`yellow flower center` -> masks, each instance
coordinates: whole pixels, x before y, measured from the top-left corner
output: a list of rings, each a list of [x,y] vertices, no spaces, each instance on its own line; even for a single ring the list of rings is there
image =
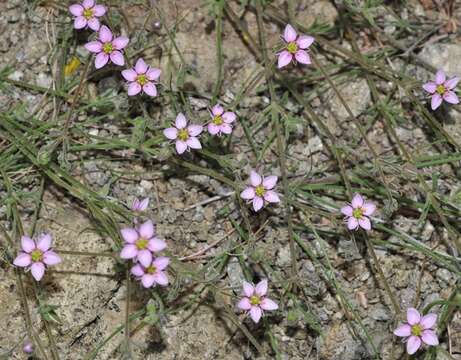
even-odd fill
[[[83,13],[83,17],[84,15],[85,19],[90,20],[92,17],[93,19],[93,10],[91,9],[85,9]]]
[[[38,262],[42,260],[42,258],[43,254],[41,250],[37,249],[36,249],[31,252],[31,258],[33,262]]]
[[[444,94],[446,90],[444,86],[445,85],[440,84],[442,85],[438,85],[436,89],[436,92],[441,95],[443,95]]]
[[[145,74],[141,74],[137,76],[137,82],[142,86],[146,84],[148,80]]]
[[[250,298],[250,301],[251,305],[259,305],[261,302],[260,298],[258,296],[254,295]]]
[[[286,50],[292,54],[296,53],[298,50],[298,44],[297,46],[296,42],[291,42],[289,43],[288,43],[286,48],[288,49]]]
[[[223,120],[221,116],[219,115],[217,116],[215,116],[213,120],[213,122],[215,125],[219,125],[223,124]]]
[[[140,239],[136,241],[136,246],[138,250],[141,250],[146,249],[149,241],[147,239],[141,238]]]
[[[353,210],[352,216],[357,219],[361,219],[363,215],[363,209],[361,208],[357,208]]]
[[[103,45],[103,51],[104,53],[109,54],[113,51],[113,46],[111,42],[108,42]]]
[[[411,329],[411,334],[414,336],[421,336],[421,335],[423,331],[422,326],[419,324],[415,324],[417,325],[413,325]]]
[[[178,137],[181,141],[185,141],[189,138],[189,134],[187,130],[188,129],[180,129],[178,133]]]
[[[151,265],[147,267],[145,271],[145,272],[149,274],[152,274],[156,273],[157,270],[154,265]]]
[[[260,185],[255,188],[255,192],[258,197],[262,197],[265,193],[266,191],[263,185]]]

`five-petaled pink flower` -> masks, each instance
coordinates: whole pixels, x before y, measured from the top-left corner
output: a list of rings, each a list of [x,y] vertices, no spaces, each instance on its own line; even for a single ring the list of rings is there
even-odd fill
[[[349,230],[355,230],[360,227],[366,230],[371,230],[371,222],[368,217],[372,215],[377,207],[373,203],[369,202],[365,202],[363,198],[360,194],[355,194],[350,205],[347,205],[341,208],[341,212],[347,217],[347,226]]]
[[[298,35],[294,28],[288,23],[284,31],[283,39],[285,42],[285,49],[278,54],[278,67],[279,69],[287,65],[295,59],[298,62],[304,64],[311,64],[311,60],[309,55],[306,50],[310,47],[314,40],[313,36],[302,35]]]
[[[263,177],[256,172],[253,169],[250,173],[250,185],[242,191],[240,195],[242,199],[247,200],[252,200],[253,208],[255,211],[259,211],[263,207],[265,202],[272,203],[276,203],[280,202],[278,194],[273,190],[278,180],[277,176],[273,175],[265,177]]]
[[[187,125],[188,122],[185,116],[181,113],[179,113],[176,118],[175,122],[174,127],[168,128],[164,130],[164,134],[167,138],[171,140],[175,140],[177,154],[182,154],[190,148],[195,149],[201,149],[202,147],[200,142],[197,137],[203,130],[203,126],[194,124]]]
[[[228,111],[225,112],[223,107],[218,104],[212,108],[211,113],[212,120],[207,126],[209,134],[214,135],[223,133],[226,134],[231,134],[232,130],[232,124],[236,119],[236,113]]]
[[[128,95],[133,96],[138,94],[142,91],[148,95],[153,97],[157,96],[156,84],[161,74],[161,70],[157,68],[150,68],[145,62],[142,58],[137,60],[134,68],[125,70],[122,71],[122,75],[128,82]]]
[[[258,323],[263,314],[264,311],[269,311],[278,309],[278,305],[272,300],[266,297],[268,286],[268,282],[265,278],[255,286],[247,282],[243,282],[243,296],[237,305],[239,309],[249,312],[250,316],[255,323]]]
[[[31,270],[32,275],[37,281],[41,280],[45,272],[46,266],[55,265],[61,262],[61,258],[53,251],[51,250],[52,236],[46,233],[39,236],[36,241],[26,236],[22,236],[21,241],[21,246],[22,250],[16,258],[14,259],[13,264],[20,267],[25,267]]]
[[[142,212],[146,210],[149,204],[149,198],[145,198],[141,200],[135,198],[131,206],[131,210],[135,212]]]
[[[124,259],[133,259],[145,267],[149,266],[151,264],[153,257],[152,252],[158,252],[166,248],[166,243],[155,236],[155,230],[153,221],[149,220],[132,228],[125,228],[121,230],[121,235],[125,242],[124,246],[121,251],[120,257]]]
[[[142,266],[141,264],[137,264],[131,269],[131,273],[139,280],[145,288],[149,288],[156,284],[163,286],[168,285],[168,278],[164,270],[165,270],[168,265],[170,261],[168,257],[160,257],[153,259],[151,263],[147,264],[147,266]]]
[[[431,106],[432,110],[436,110],[442,103],[443,100],[449,103],[454,104],[458,104],[459,100],[457,96],[453,90],[456,86],[460,79],[460,77],[456,76],[451,78],[447,80],[445,74],[443,70],[438,70],[435,76],[435,80],[427,83],[423,85],[423,89],[432,95],[431,98]]]
[[[103,16],[106,12],[105,6],[101,5],[97,5],[94,0],[83,0],[82,4],[74,4],[69,7],[71,14],[75,16],[74,23],[74,29],[80,29],[88,27],[95,31],[99,31],[100,27],[100,22],[98,18]]]
[[[412,355],[421,347],[423,343],[430,346],[435,346],[439,344],[437,335],[434,329],[437,319],[437,314],[428,314],[422,317],[417,310],[413,308],[409,308],[407,311],[407,323],[401,325],[393,331],[395,336],[404,337],[407,343],[406,348],[408,354]]]
[[[127,46],[129,40],[126,36],[121,36],[114,38],[112,32],[107,26],[103,25],[99,31],[99,40],[90,42],[85,44],[85,48],[89,51],[96,54],[95,65],[96,69],[99,69],[106,65],[110,61],[117,65],[123,66],[125,62],[122,50]]]

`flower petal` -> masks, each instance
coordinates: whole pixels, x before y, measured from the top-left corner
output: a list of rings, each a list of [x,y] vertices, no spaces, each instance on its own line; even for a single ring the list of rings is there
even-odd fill
[[[376,206],[374,203],[368,202],[364,202],[363,207],[362,205],[363,213],[364,215],[368,216],[372,215],[375,211],[376,210]]]
[[[167,275],[164,272],[160,271],[159,271],[154,274],[154,279],[156,283],[162,286],[166,286],[169,283]]]
[[[268,287],[268,283],[267,279],[262,279],[255,287],[255,293],[259,296],[261,297],[266,295]]]
[[[443,95],[443,99],[447,102],[453,104],[458,104],[459,102],[459,100],[456,94],[452,91],[448,91]]]
[[[267,298],[264,298],[261,302],[261,304],[260,305],[263,310],[267,310],[269,311],[278,309],[278,305],[272,300]]]
[[[264,176],[262,183],[265,189],[270,190],[274,188],[277,183],[278,179],[278,177],[274,175],[269,176],[265,177]]]
[[[145,267],[148,267],[152,262],[152,258],[153,260],[152,254],[149,250],[146,249],[138,251],[137,255],[137,259],[140,264]]]
[[[434,110],[435,110],[441,105],[442,101],[443,100],[441,95],[437,93],[436,93],[432,95],[431,102],[431,109]]]
[[[186,151],[188,147],[186,143],[186,142],[178,140],[177,140],[175,145],[178,154],[182,154]]]
[[[419,337],[415,336],[410,336],[408,339],[406,349],[407,349],[407,353],[410,355],[414,354],[420,347],[421,345],[421,341]]]
[[[437,88],[437,84],[434,82],[429,82],[427,83],[426,83],[422,86],[425,91],[431,94],[435,93]]]
[[[305,35],[301,35],[296,41],[297,45],[302,49],[306,49],[311,46],[315,39],[313,38],[315,37]]]
[[[74,4],[70,6],[69,5],[69,10],[72,15],[77,16],[82,16],[83,14],[84,8],[79,4]]]
[[[232,133],[232,126],[230,124],[224,123],[220,125],[220,131],[225,134],[227,134],[227,135]]]
[[[244,297],[238,302],[237,307],[242,310],[246,310],[244,311],[250,310],[252,305],[251,306],[250,300],[246,297]]]
[[[146,75],[149,80],[154,81],[158,80],[161,74],[161,70],[157,68],[152,68],[147,71]]]
[[[99,34],[99,40],[103,43],[111,42],[113,38],[113,36],[111,30],[106,26],[104,25],[100,27]]]
[[[347,226],[349,230],[354,230],[358,228],[359,224],[358,220],[357,219],[353,217],[349,217],[347,222]]]
[[[200,141],[195,137],[190,137],[186,142],[189,147],[193,149],[201,149],[202,147]]]
[[[99,20],[97,18],[93,18],[89,20],[88,19],[88,24],[89,28],[93,30],[93,31],[97,31],[99,30],[101,25]]]
[[[100,53],[102,50],[102,46],[101,42],[97,41],[92,41],[88,43],[83,46],[89,51],[93,53]]]
[[[259,197],[260,196],[255,196],[253,199],[253,207],[254,211],[258,211],[263,207],[264,203],[264,202],[263,198]]]
[[[436,73],[435,77],[435,81],[437,85],[440,85],[444,83],[446,79],[446,76],[443,70],[438,70]]]
[[[449,90],[451,90],[456,87],[456,86],[460,79],[460,77],[456,76],[454,77],[449,79],[445,82],[444,86]]]
[[[103,16],[106,12],[106,7],[102,5],[95,5],[93,8],[93,12],[94,16],[99,17]]]
[[[271,203],[279,203],[280,201],[280,199],[277,193],[273,191],[267,191],[264,195],[264,200]]]
[[[363,197],[359,194],[354,194],[351,204],[354,209],[359,208],[361,208],[363,205],[364,201]]]
[[[252,306],[250,310],[250,316],[255,323],[258,323],[262,315],[262,311],[260,307],[258,306]]]
[[[250,175],[250,182],[253,187],[257,187],[257,186],[261,185],[262,181],[262,177],[256,172],[257,171],[251,170]]]
[[[143,85],[142,89],[144,92],[145,93],[150,96],[153,97],[157,96],[157,89],[153,82],[148,82],[144,85]]]
[[[95,4],[94,0],[83,0],[82,6],[86,9],[88,9],[92,8]]]
[[[131,259],[137,256],[138,251],[135,245],[131,244],[128,244],[124,246],[121,251],[120,256],[123,259]]]
[[[154,236],[155,232],[155,228],[153,222],[150,220],[147,221],[140,225],[138,231],[141,237],[145,239],[150,239]]]
[[[223,114],[224,112],[224,110],[222,106],[218,104],[214,106],[213,107],[211,111],[213,116],[218,116]]]
[[[86,19],[82,16],[79,16],[74,19],[74,28],[77,29],[82,29],[86,27],[88,23]]]
[[[191,124],[193,125],[189,125],[187,129],[190,136],[195,137],[199,135],[203,130],[203,127],[201,125],[197,125]]]
[[[137,77],[137,74],[135,70],[131,69],[126,69],[121,72],[123,78],[126,80],[131,82],[136,81]]]
[[[420,325],[424,328],[422,329],[431,329],[436,323],[437,319],[437,315],[432,313],[431,313],[422,317],[420,321]]]
[[[159,252],[165,249],[167,246],[165,241],[156,237],[150,239],[147,246],[150,251],[155,252]]]
[[[236,119],[236,114],[233,112],[228,112],[230,111],[226,112],[222,115],[222,117],[224,122],[228,124],[229,124],[235,121]]]
[[[31,256],[29,254],[20,252],[18,256],[14,259],[13,264],[20,267],[25,267],[29,266],[32,262],[31,260]]]
[[[144,271],[143,267],[139,264],[135,264],[131,269],[131,274],[135,276],[135,277],[139,277],[143,276],[145,272]]]
[[[55,265],[61,262],[62,260],[60,256],[56,253],[52,251],[48,251],[43,254],[43,262],[47,265]]]
[[[285,28],[283,37],[286,42],[291,42],[295,41],[297,37],[297,33],[295,29],[289,24],[287,24]]]
[[[187,121],[185,115],[181,113],[179,113],[176,118],[175,123],[176,128],[178,129],[182,129],[186,127],[187,125]]]
[[[101,52],[100,53],[96,55],[95,62],[95,68],[98,69],[102,68],[104,66],[108,63],[109,59],[109,55],[105,53]]]
[[[246,200],[250,200],[254,198],[255,196],[255,189],[252,187],[248,187],[242,191],[240,195],[242,199]]]
[[[420,313],[414,308],[408,308],[407,311],[407,321],[409,325],[414,325],[419,323],[421,319]]]
[[[367,217],[362,217],[362,218],[358,220],[359,226],[365,230],[371,230],[371,222],[369,218]]]
[[[171,140],[175,140],[177,138],[178,130],[175,128],[165,128],[163,132],[165,136],[166,137]]]
[[[123,54],[119,51],[117,50],[110,53],[110,59],[113,63],[117,65],[122,66],[125,64],[125,60]]]
[[[309,54],[304,50],[298,50],[295,54],[295,58],[299,63],[306,64],[311,64],[311,60]]]
[[[167,257],[159,257],[155,259],[152,264],[154,265],[157,270],[162,271],[169,265],[170,261],[171,260]]]
[[[136,63],[135,66],[135,70],[137,73],[138,74],[145,74],[147,71],[148,70],[148,66],[142,58],[139,58]]]
[[[393,331],[394,335],[401,337],[406,337],[411,336],[411,326],[407,324],[402,324]]]
[[[439,344],[439,341],[435,331],[431,330],[424,330],[421,336],[422,341],[426,344],[431,346],[435,346]]]
[[[42,278],[44,274],[45,270],[45,265],[41,262],[36,262],[31,265],[31,272],[36,281],[40,281]]]
[[[30,237],[26,236],[22,236],[21,239],[21,247],[24,252],[29,253],[33,251],[36,247],[36,245],[35,243]]]
[[[140,93],[142,89],[141,85],[139,83],[135,82],[130,82],[128,85],[128,87],[127,92],[128,96],[134,96]]]
[[[155,281],[154,275],[150,274],[144,274],[141,279],[141,284],[142,282],[143,287],[148,288],[152,287],[154,285]]]
[[[278,63],[277,65],[279,69],[284,67],[289,64],[292,60],[293,59],[293,55],[287,51],[282,51],[278,56]]]
[[[131,228],[125,228],[120,230],[121,234],[121,235],[125,242],[132,244],[137,240],[139,239],[139,235],[137,231],[135,229]]]
[[[52,239],[51,235],[47,233],[44,233],[40,235],[37,240],[37,248],[44,252],[48,250],[51,247]]]
[[[243,294],[247,297],[249,298],[254,295],[255,289],[255,288],[251,283],[244,281],[243,282]]]
[[[342,206],[341,210],[340,210],[343,215],[351,217],[353,213],[353,208],[349,205],[347,205],[343,207]]]
[[[212,123],[209,123],[207,126],[208,131],[211,135],[215,135],[219,133],[221,129],[220,126],[216,125]]]

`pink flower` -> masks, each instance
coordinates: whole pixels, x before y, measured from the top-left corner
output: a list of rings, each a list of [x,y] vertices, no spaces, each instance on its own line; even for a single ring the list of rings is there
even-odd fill
[[[96,69],[100,69],[104,66],[110,61],[119,66],[123,66],[125,62],[122,50],[127,46],[129,40],[126,36],[121,36],[114,38],[112,32],[107,26],[103,25],[99,31],[99,40],[90,42],[85,44],[85,48],[89,51],[96,54],[95,65]]]
[[[268,282],[265,278],[255,286],[247,282],[243,282],[243,296],[237,305],[239,309],[249,312],[250,316],[255,323],[258,323],[263,314],[264,310],[266,311],[270,311],[278,309],[278,306],[275,302],[268,298],[266,296],[268,286]]]
[[[305,64],[311,64],[311,60],[306,50],[310,47],[314,40],[313,36],[300,35],[298,36],[294,28],[288,23],[284,31],[283,40],[286,42],[284,50],[278,54],[278,67],[279,69],[287,65],[294,60],[300,63]]]
[[[456,76],[447,80],[445,74],[443,70],[438,70],[435,76],[435,81],[427,83],[423,85],[423,89],[427,92],[432,95],[431,100],[431,106],[432,110],[436,110],[442,103],[443,99],[444,100],[449,103],[454,104],[458,104],[459,100],[457,96],[453,90],[456,86],[460,78]]]
[[[120,256],[123,259],[133,259],[145,267],[151,264],[153,257],[152,252],[158,252],[166,248],[166,243],[162,240],[156,237],[155,236],[155,231],[153,222],[149,220],[132,228],[125,228],[121,230],[121,235],[125,242],[124,246],[121,251]]]
[[[138,94],[142,91],[148,95],[153,97],[157,96],[156,84],[161,74],[161,70],[157,68],[151,68],[146,64],[142,58],[137,60],[134,68],[125,70],[122,71],[122,75],[128,82],[128,95],[133,96]]]
[[[190,148],[195,149],[201,149],[202,147],[200,142],[197,137],[203,130],[203,127],[200,125],[196,125],[192,124],[187,127],[187,120],[181,112],[176,118],[174,127],[168,128],[164,130],[164,134],[167,138],[171,140],[175,140],[176,146],[176,150],[178,154],[182,154]]]
[[[349,230],[355,230],[360,227],[366,230],[371,230],[371,222],[368,216],[371,216],[375,212],[376,207],[373,203],[369,202],[365,202],[363,198],[360,194],[355,194],[352,200],[351,205],[347,205],[341,208],[341,212],[348,218],[347,222],[347,226]]]
[[[45,272],[46,266],[55,265],[61,262],[61,258],[53,251],[51,250],[52,236],[46,233],[39,236],[36,241],[26,236],[22,236],[21,241],[21,246],[22,250],[16,258],[14,259],[13,264],[20,267],[24,267],[31,270],[32,275],[37,281],[41,280]]]
[[[433,329],[437,320],[437,314],[428,314],[421,317],[420,313],[415,308],[409,308],[407,311],[407,323],[401,325],[396,329],[394,331],[394,335],[406,338],[407,343],[406,348],[407,352],[411,355],[415,353],[422,345],[424,343],[430,346],[435,346],[439,344],[438,338],[436,333]]]
[[[32,343],[28,340],[24,342],[23,347],[23,352],[27,354],[32,354],[34,351],[34,347]]]
[[[100,23],[97,17],[102,17],[106,12],[105,6],[101,5],[97,5],[94,0],[85,0],[80,4],[74,4],[69,7],[71,14],[75,16],[74,23],[74,29],[80,29],[88,27],[95,31],[99,31],[100,27]]]
[[[139,280],[145,288],[149,288],[157,284],[163,286],[168,285],[168,277],[164,271],[168,265],[170,261],[168,257],[158,257],[151,262],[145,266],[140,265],[142,264],[137,264],[131,269],[131,273]]]
[[[132,211],[137,212],[142,212],[146,210],[149,204],[149,198],[145,198],[141,200],[135,198],[132,204],[131,209]]]
[[[252,200],[254,210],[259,211],[263,207],[265,202],[270,203],[276,203],[280,202],[278,194],[273,190],[278,180],[277,176],[271,175],[273,176],[263,177],[253,170],[250,173],[250,185],[242,191],[240,195],[242,199],[247,200]]]
[[[207,126],[209,134],[214,135],[223,133],[226,134],[231,134],[232,130],[232,124],[236,119],[236,114],[233,112],[228,112],[230,111],[225,112],[222,106],[218,104],[212,108],[211,113],[212,120]]]

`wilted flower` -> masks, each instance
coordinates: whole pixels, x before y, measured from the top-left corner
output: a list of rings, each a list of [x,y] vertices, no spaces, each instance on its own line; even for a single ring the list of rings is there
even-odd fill
[[[148,95],[153,97],[157,96],[156,84],[161,74],[161,70],[157,68],[151,68],[146,64],[142,58],[137,60],[134,68],[125,70],[122,71],[122,75],[128,82],[128,95],[133,96],[138,94],[142,91]]]
[[[145,288],[149,288],[157,284],[163,286],[168,285],[168,277],[164,271],[168,265],[170,261],[168,257],[158,257],[146,266],[142,266],[141,264],[137,264],[131,269],[131,273],[139,280]]]
[[[278,54],[278,67],[279,69],[287,65],[294,60],[300,63],[305,64],[310,64],[311,60],[309,55],[306,51],[314,41],[314,38],[311,36],[302,35],[298,35],[294,28],[288,23],[284,31],[283,39],[286,43],[285,45],[285,49]]]
[[[203,130],[203,127],[200,125],[196,125],[192,124],[187,127],[187,120],[183,114],[179,113],[176,118],[175,122],[174,127],[168,128],[164,130],[164,134],[167,138],[171,140],[175,140],[177,153],[182,155],[188,148],[197,149],[201,149],[202,147],[200,142],[197,137]]]
[[[122,51],[127,45],[129,41],[128,37],[122,36],[114,38],[112,32],[107,26],[103,25],[99,31],[99,40],[90,42],[85,44],[85,48],[89,51],[96,54],[95,65],[96,69],[99,69],[106,65],[110,61],[117,65],[123,66],[125,62],[124,57]]]
[[[25,267],[31,270],[32,275],[37,281],[41,280],[45,272],[46,266],[55,265],[61,262],[61,258],[53,251],[51,250],[52,236],[46,233],[39,236],[36,241],[26,236],[22,236],[21,241],[21,246],[22,250],[16,258],[14,259],[13,264],[20,267]]]
[[[106,12],[105,6],[101,5],[97,5],[94,0],[85,0],[80,4],[74,4],[69,7],[71,14],[75,16],[74,23],[74,29],[81,29],[87,27],[91,28],[92,30],[97,31],[100,29],[100,22],[97,17],[102,17]]]
[[[278,305],[273,301],[266,297],[268,285],[268,281],[264,279],[255,286],[247,282],[243,282],[243,296],[237,305],[239,309],[249,312],[250,316],[255,323],[258,323],[264,312],[278,309]]]
[[[133,201],[131,208],[132,211],[137,212],[142,212],[146,210],[149,204],[149,198],[145,198],[141,200],[140,200],[136,198]]]
[[[435,346],[439,344],[437,335],[434,329],[437,319],[437,314],[428,314],[421,317],[420,313],[415,308],[409,308],[407,311],[407,323],[401,325],[393,331],[395,336],[404,337],[407,343],[406,347],[408,354],[412,355],[421,347],[423,343],[430,346]]]
[[[212,135],[216,135],[216,134],[220,135],[221,133],[228,134],[232,133],[232,126],[231,124],[235,121],[236,117],[236,113],[230,111],[224,112],[224,108],[219,104],[212,107],[211,113],[212,121],[208,124],[207,129],[208,127],[208,132]]]
[[[166,243],[162,240],[156,237],[155,236],[155,229],[152,221],[149,220],[133,228],[125,228],[121,230],[121,235],[125,242],[124,246],[121,251],[120,257],[124,259],[133,259],[145,267],[151,264],[153,257],[152,252],[158,252],[166,248]]]
[[[277,176],[272,175],[264,178],[255,171],[253,169],[250,173],[250,185],[242,191],[240,195],[242,199],[247,200],[252,200],[254,210],[259,211],[263,207],[265,202],[272,203],[276,203],[280,202],[278,194],[273,190],[276,185],[278,179]]]
[[[458,104],[459,100],[457,96],[453,90],[456,86],[460,78],[457,76],[451,78],[447,80],[445,74],[443,70],[438,70],[435,76],[435,81],[427,83],[423,85],[423,89],[432,95],[431,100],[431,106],[432,110],[436,110],[442,103],[443,100],[449,103],[454,104]]]
[[[349,230],[355,230],[360,227],[366,230],[371,230],[371,222],[368,216],[371,216],[374,212],[376,208],[375,204],[369,202],[365,202],[363,198],[360,194],[355,194],[350,205],[347,205],[341,208],[341,212],[347,217],[347,226]]]
[[[27,354],[32,354],[34,351],[34,347],[32,343],[28,340],[24,342],[23,347],[23,352]]]

